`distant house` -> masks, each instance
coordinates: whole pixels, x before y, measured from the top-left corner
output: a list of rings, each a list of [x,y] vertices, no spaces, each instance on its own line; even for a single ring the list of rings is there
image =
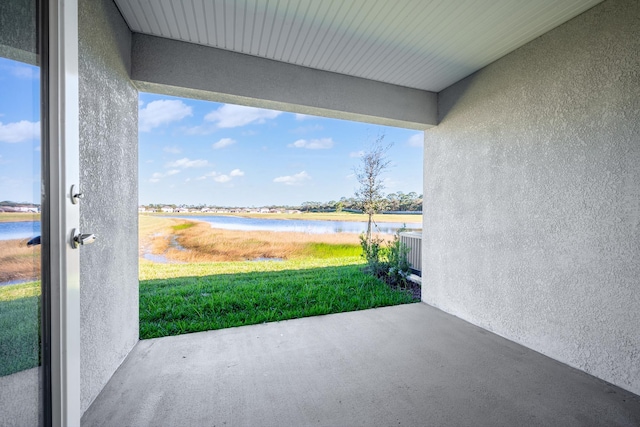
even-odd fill
[[[138,208],[138,211],[141,212],[145,212],[148,210],[143,206],[142,206]]]
[[[37,213],[39,212],[39,208],[34,206],[19,206],[15,208],[18,212],[33,213]]]
[[[161,208],[161,212],[168,213],[172,213],[174,212],[174,208],[168,207],[166,206]]]
[[[174,210],[173,208],[173,212],[178,213],[188,213],[191,211],[187,208],[175,208]]]

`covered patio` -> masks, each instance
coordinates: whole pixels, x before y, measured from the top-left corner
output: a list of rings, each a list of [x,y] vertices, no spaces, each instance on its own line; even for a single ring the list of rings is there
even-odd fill
[[[139,342],[84,415],[82,421],[83,426],[311,426],[381,426],[404,425],[463,426],[636,426],[640,424],[640,397],[422,303],[412,304],[148,340]]]
[[[638,338],[640,257],[639,170],[640,70],[640,5],[632,0],[541,2],[498,2],[492,7],[458,1],[444,4],[401,2],[402,8],[387,2],[176,2],[100,1],[79,1],[80,161],[86,197],[80,209],[81,226],[108,237],[81,252],[81,409],[83,425],[556,425],[639,425],[640,345]],[[146,341],[138,341],[137,242],[129,238],[137,229],[136,171],[138,91],[224,102],[424,130],[424,234],[422,238],[422,304],[418,304]]]
[[[640,2],[636,0],[496,0],[491,2],[355,0],[351,1],[49,0],[50,10],[47,32],[52,52],[42,82],[53,108],[41,121],[51,123],[51,199],[51,258],[43,264],[51,270],[51,388],[43,405],[55,425],[247,425],[640,425],[640,80]],[[140,91],[408,128],[423,131],[423,235],[421,241],[422,303],[145,341],[139,341],[138,222],[138,167],[139,95]],[[0,408],[7,425],[37,425],[35,404],[45,392],[20,393],[21,381],[3,389],[4,395],[21,398]],[[0,28],[10,58],[32,54],[13,39],[27,24],[21,1],[11,1],[14,18]],[[76,251],[72,236],[79,230],[101,236],[94,244]]]

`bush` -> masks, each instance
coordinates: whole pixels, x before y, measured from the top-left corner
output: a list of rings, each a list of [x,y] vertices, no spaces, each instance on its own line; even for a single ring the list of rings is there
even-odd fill
[[[388,248],[388,262],[389,266],[387,271],[388,281],[391,285],[406,287],[408,278],[410,274],[410,264],[408,260],[409,247],[400,241],[400,232],[404,231],[404,227],[395,234],[393,239]]]
[[[406,229],[404,227],[396,232],[392,241],[386,247],[382,238],[372,238],[369,244],[364,233],[360,235],[360,241],[363,252],[362,255],[367,261],[365,272],[386,281],[390,285],[404,288],[407,284],[407,279],[410,274],[410,265],[407,256],[410,249],[400,241],[400,233]]]
[[[370,243],[368,242],[365,233],[360,234],[360,241],[363,252],[362,255],[365,259],[367,263],[365,270],[366,273],[379,277],[383,276],[387,272],[389,267],[388,262],[386,262],[388,249],[384,245],[384,240],[378,237],[372,237]]]

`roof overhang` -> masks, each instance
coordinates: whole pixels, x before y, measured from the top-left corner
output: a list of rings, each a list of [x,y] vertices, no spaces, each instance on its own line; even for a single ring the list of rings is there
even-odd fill
[[[160,0],[156,1],[114,0],[133,33],[132,78],[141,90],[356,120],[420,129],[424,129],[437,124],[437,98],[436,93],[599,3],[602,0],[497,0],[486,2],[463,0],[433,1],[399,0],[391,2],[386,0],[319,1],[307,0],[266,1],[250,0]]]

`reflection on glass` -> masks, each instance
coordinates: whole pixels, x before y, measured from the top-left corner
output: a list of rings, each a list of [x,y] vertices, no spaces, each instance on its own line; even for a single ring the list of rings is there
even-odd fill
[[[41,394],[41,350],[40,329],[41,317],[40,246],[38,237],[41,233],[40,213],[41,205],[40,67],[32,64],[39,62],[35,50],[35,1],[6,2],[0,11],[7,14],[0,29],[0,425],[37,425],[42,423]]]
[[[0,99],[0,299],[0,377],[39,365],[39,341],[40,245],[28,244],[30,240],[40,235],[40,136],[39,101],[39,67],[0,57],[0,91],[3,95]]]

